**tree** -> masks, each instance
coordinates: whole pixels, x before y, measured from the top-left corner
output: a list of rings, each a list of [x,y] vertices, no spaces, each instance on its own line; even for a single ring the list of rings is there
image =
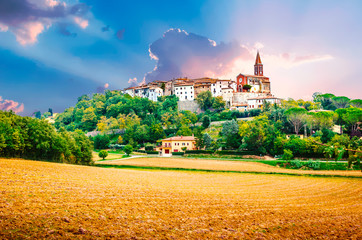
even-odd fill
[[[39,111],[37,111],[33,113],[34,117],[38,119],[41,119],[41,112]]]
[[[348,97],[342,96],[338,96],[337,98],[337,96],[332,98],[332,101],[334,105],[337,109],[340,108],[345,108],[349,106],[350,100]]]
[[[212,139],[210,135],[208,133],[204,133],[203,138],[203,140],[204,146],[207,148],[205,149],[209,149],[210,148],[212,143]]]
[[[315,94],[314,97],[313,101],[317,103],[321,103],[323,109],[328,110],[335,110],[336,107],[334,105],[332,99],[332,98],[336,96],[330,93],[325,93],[327,94]]]
[[[124,151],[127,155],[128,156],[133,152],[133,148],[132,145],[127,145],[124,147]]]
[[[243,86],[243,90],[249,91],[252,87],[251,85],[246,84],[244,85]]]
[[[303,108],[289,108],[285,113],[289,122],[293,125],[295,133],[296,134],[298,135],[300,130],[303,126],[306,120],[307,111]]]
[[[352,100],[348,103],[352,106],[358,108],[362,108],[362,100],[360,99],[355,99],[353,100]]]
[[[203,136],[202,131],[202,127],[195,127],[194,130],[194,134],[196,142],[196,144],[195,144],[198,150],[199,149],[200,149],[204,147]]]
[[[213,104],[213,100],[212,93],[210,91],[207,91],[199,93],[196,99],[201,109],[205,110],[209,109],[212,105]]]
[[[202,120],[202,127],[205,129],[209,127],[211,122],[211,120],[209,116],[207,115],[205,115]]]
[[[100,157],[104,160],[108,155],[108,151],[104,150],[101,150],[98,155]]]
[[[176,135],[179,136],[191,136],[192,134],[192,130],[186,125],[182,125],[178,131],[177,131]]]
[[[94,148],[97,149],[104,149],[108,148],[109,142],[110,144],[110,139],[108,135],[99,135],[101,134],[94,136]]]
[[[219,111],[225,108],[225,104],[226,104],[222,97],[223,96],[219,96],[214,98],[213,99],[212,108],[216,110],[220,110]]]
[[[338,114],[337,114],[332,111],[322,111],[320,112],[316,112],[314,115],[316,120],[316,124],[319,128],[320,130],[324,129],[328,129],[332,127],[337,119],[338,118]]]
[[[90,107],[86,109],[85,108],[83,116],[81,121],[83,126],[82,128],[86,131],[91,131],[95,129],[97,124],[97,117],[95,113],[95,109],[92,107]]]
[[[361,125],[362,121],[362,109],[360,108],[348,108],[347,110],[346,108],[346,112],[343,116],[344,121],[351,126],[351,135],[354,136],[360,136],[361,132],[360,134],[359,126]]]
[[[237,148],[241,145],[241,141],[239,133],[239,126],[237,122],[234,119],[230,121],[226,121],[222,126],[221,134],[226,143],[226,146],[229,147]]]

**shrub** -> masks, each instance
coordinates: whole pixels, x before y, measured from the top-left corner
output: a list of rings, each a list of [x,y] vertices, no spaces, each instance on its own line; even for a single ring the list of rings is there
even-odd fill
[[[189,154],[213,154],[213,151],[209,150],[186,150],[186,152],[184,153]]]
[[[145,148],[146,151],[153,151],[154,147],[153,145],[146,145]]]
[[[206,129],[207,128],[210,126],[211,121],[210,117],[206,115],[206,116],[203,117],[202,122],[202,127]]]
[[[298,169],[302,167],[303,166],[302,162],[301,162],[298,160],[293,160],[295,161],[291,161],[291,164],[292,168]]]
[[[258,153],[254,151],[233,151],[223,150],[221,151],[216,151],[216,154],[221,155],[237,155],[241,156],[246,155],[257,155]]]
[[[107,149],[109,145],[110,141],[110,139],[108,135],[98,135],[96,136],[95,136],[93,140],[94,142],[94,148],[97,149]]]
[[[307,162],[307,167],[308,167],[315,170],[319,170],[320,168],[320,161],[316,161],[310,160]]]
[[[186,153],[182,152],[172,152],[172,155],[184,155]]]
[[[129,154],[133,152],[133,148],[132,145],[126,145],[124,148],[124,152],[128,155],[131,155]]]
[[[108,152],[105,150],[101,150],[98,155],[100,157],[104,160],[108,155]]]
[[[147,154],[159,154],[159,152],[157,151],[146,151]]]
[[[292,160],[293,158],[293,152],[291,151],[292,150],[284,149],[284,153],[282,157],[283,160]]]

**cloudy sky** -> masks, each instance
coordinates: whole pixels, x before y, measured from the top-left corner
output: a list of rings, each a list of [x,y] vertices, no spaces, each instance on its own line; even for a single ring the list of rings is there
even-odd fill
[[[178,77],[213,77],[233,79],[240,73],[252,74],[256,53],[259,49],[264,67],[264,74],[271,79],[272,93],[277,96],[309,99],[314,92],[329,92],[354,98],[362,98],[361,60],[362,54],[362,2],[357,0],[342,1],[336,0],[303,1],[281,0],[272,1],[246,0],[211,1],[191,0],[178,1],[160,0],[149,1],[145,0],[124,1],[113,0],[0,0],[0,109],[12,110],[22,115],[29,115],[38,110],[44,112],[51,108],[57,113],[74,104],[79,95],[105,91],[103,89],[122,89],[130,85],[155,80],[167,80]]]

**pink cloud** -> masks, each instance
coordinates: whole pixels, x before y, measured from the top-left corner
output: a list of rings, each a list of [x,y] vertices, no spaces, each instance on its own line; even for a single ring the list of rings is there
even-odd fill
[[[16,36],[16,40],[22,45],[28,45],[36,43],[39,35],[55,23],[65,23],[74,22],[84,29],[89,25],[88,20],[84,19],[84,16],[88,13],[89,8],[86,4],[82,3],[73,4],[68,6],[65,1],[51,0],[17,0],[15,4],[11,0],[1,1],[1,11],[9,14],[0,14],[0,32],[11,32]]]
[[[137,78],[130,78],[128,81],[129,84],[137,83]]]
[[[6,111],[10,111],[10,110],[16,113],[19,113],[24,111],[24,105],[23,103],[19,105],[19,103],[12,100],[7,100],[6,98],[4,101],[0,95],[0,110]]]
[[[80,27],[84,29],[88,27],[89,23],[88,24],[88,20],[83,19],[79,17],[74,17],[74,22],[80,26]]]
[[[27,22],[29,23],[25,23],[22,27],[15,30],[14,31],[17,41],[22,45],[33,44],[37,42],[37,36],[44,31],[44,23],[40,22]]]

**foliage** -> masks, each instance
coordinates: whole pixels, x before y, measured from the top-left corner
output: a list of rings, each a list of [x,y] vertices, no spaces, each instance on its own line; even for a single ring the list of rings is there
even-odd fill
[[[212,139],[208,133],[205,133],[203,136],[203,142],[206,149],[209,149],[210,148],[212,143]]]
[[[49,123],[45,120],[41,120],[34,118],[17,116],[12,112],[6,112],[0,111],[0,157],[17,157],[29,159],[47,160],[51,161],[68,163],[88,165],[92,164],[92,142],[81,131],[69,132],[62,128],[58,131]]]
[[[124,152],[128,155],[130,155],[133,151],[133,146],[131,145],[126,145],[124,148]]]
[[[349,106],[350,100],[348,97],[342,96],[336,96],[332,98],[332,102],[334,106],[338,109],[339,108],[345,108]]]
[[[101,134],[97,135],[93,138],[94,145],[94,149],[107,149],[109,145],[110,141],[109,135],[99,135]]]
[[[197,95],[196,100],[199,105],[201,109],[206,110],[212,107],[213,103],[213,99],[212,94],[210,91],[204,91],[206,92],[202,92]]]
[[[182,156],[186,153],[184,152],[172,152],[172,155],[174,155]]]
[[[352,100],[348,103],[352,106],[358,108],[362,108],[362,99],[353,99],[355,100]]]
[[[194,134],[196,142],[195,147],[196,145],[197,149],[200,149],[204,147],[204,144],[202,131],[202,127],[198,127],[194,128]]]
[[[299,131],[302,127],[306,121],[307,111],[303,108],[299,108],[291,108],[286,111],[285,114],[289,122],[293,125],[295,134],[299,135]]]
[[[212,108],[219,111],[225,108],[225,103],[226,105],[225,101],[224,101],[222,96],[217,96],[219,97],[214,97],[212,103]]]
[[[307,165],[307,167],[315,170],[319,170],[321,165],[320,162],[321,161],[317,161],[309,160],[307,163],[306,167]]]
[[[293,157],[293,152],[291,150],[285,149],[283,150],[284,152],[282,156],[282,159],[285,160],[292,160],[294,156]]]
[[[206,115],[206,116],[203,117],[202,122],[202,127],[205,129],[209,127],[211,122],[211,121],[210,117]]]
[[[108,151],[104,150],[101,150],[98,155],[100,157],[104,160],[108,155]]]
[[[303,166],[303,163],[301,161],[297,160],[293,160],[292,162],[291,160],[291,164],[292,168],[299,169]]]
[[[240,147],[241,141],[241,137],[239,134],[239,127],[238,123],[234,120],[230,120],[232,121],[226,121],[222,126],[221,134],[225,142],[225,146],[228,147],[238,148],[239,145]]]
[[[192,134],[192,130],[186,125],[182,125],[176,134],[178,136],[191,136]]]

